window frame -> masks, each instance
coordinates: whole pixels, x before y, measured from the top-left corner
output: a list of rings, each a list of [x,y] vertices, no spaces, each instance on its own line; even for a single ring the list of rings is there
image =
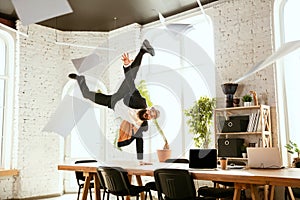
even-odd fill
[[[5,67],[5,75],[1,75],[0,78],[5,81],[5,88],[4,101],[3,130],[1,131],[2,141],[2,146],[0,150],[1,159],[0,162],[0,168],[8,169],[12,168],[12,163],[11,156],[12,158],[13,136],[14,131],[13,122],[13,114],[14,112],[13,107],[15,100],[14,96],[15,86],[14,81],[15,65],[14,67],[15,61],[15,42],[13,36],[8,32],[0,28],[0,36],[3,40],[5,44],[5,56],[6,60]]]
[[[288,105],[287,88],[285,74],[285,63],[283,59],[276,62],[276,73],[277,103],[278,115],[277,121],[278,126],[279,136],[280,146],[282,150],[282,157],[284,165],[290,166],[291,162],[291,156],[286,150],[285,146],[291,138],[289,120],[288,109]],[[274,32],[275,46],[277,50],[282,44],[286,43],[285,26],[285,18],[284,13],[285,7],[289,0],[275,0],[274,5]]]

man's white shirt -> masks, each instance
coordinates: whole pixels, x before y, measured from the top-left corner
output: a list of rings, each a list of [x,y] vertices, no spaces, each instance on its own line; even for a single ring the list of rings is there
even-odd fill
[[[137,129],[140,128],[140,127],[143,122],[143,121],[139,119],[137,114],[140,109],[135,109],[131,108],[124,104],[124,99],[120,99],[115,105],[114,110],[116,114],[124,120],[128,121],[129,122],[134,125]]]

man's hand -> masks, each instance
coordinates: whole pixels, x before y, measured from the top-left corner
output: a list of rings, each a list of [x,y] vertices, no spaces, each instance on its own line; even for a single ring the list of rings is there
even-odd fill
[[[122,59],[121,60],[123,61],[123,65],[126,66],[128,66],[130,64],[132,64],[130,63],[134,61],[129,59],[129,54],[128,53],[124,53],[122,56]]]

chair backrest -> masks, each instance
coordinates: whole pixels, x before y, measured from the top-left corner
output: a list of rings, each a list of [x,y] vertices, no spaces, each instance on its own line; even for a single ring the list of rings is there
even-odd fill
[[[194,184],[193,179],[191,175],[187,170],[179,169],[158,169],[154,171],[154,176],[156,184],[157,189],[160,193],[164,194],[166,199],[172,200],[195,199],[196,197],[196,193]]]
[[[128,195],[130,194],[129,190],[130,184],[128,177],[128,174],[123,168],[119,167],[115,167],[99,166],[97,170],[98,174],[101,174],[106,188],[107,188],[109,192],[115,195],[122,196]]]
[[[165,159],[165,163],[189,163],[189,160],[188,159],[180,158],[173,158],[175,159],[171,158],[166,160]]]
[[[79,181],[85,181],[85,176],[84,178],[83,172],[79,171],[75,171],[76,178],[79,185]],[[74,162],[76,163],[74,164],[86,163],[90,163],[97,162],[97,160],[79,160]]]

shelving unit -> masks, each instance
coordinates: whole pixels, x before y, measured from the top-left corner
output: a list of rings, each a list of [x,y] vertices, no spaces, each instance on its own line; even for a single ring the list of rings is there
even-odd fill
[[[219,108],[214,110],[214,120],[215,140],[216,148],[218,148],[218,138],[240,138],[244,139],[245,143],[249,146],[249,144],[255,145],[257,147],[272,147],[271,123],[270,110],[270,106],[264,105],[257,105],[259,106],[239,107],[223,108]],[[239,131],[229,132],[228,130],[224,133],[224,124],[229,122],[227,120],[237,116],[249,116],[249,123],[245,125],[247,130],[243,127],[243,131]]]

